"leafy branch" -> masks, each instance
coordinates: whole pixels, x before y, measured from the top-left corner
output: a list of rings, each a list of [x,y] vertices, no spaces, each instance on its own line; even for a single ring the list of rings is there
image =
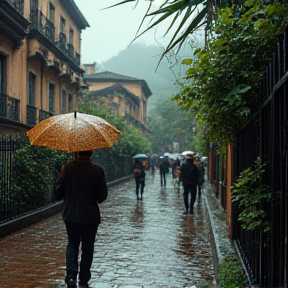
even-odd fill
[[[241,223],[241,228],[248,230],[254,230],[258,227],[262,227],[264,232],[268,232],[270,229],[270,225],[267,220],[267,216],[265,211],[263,207],[264,204],[271,200],[272,196],[269,186],[262,183],[262,177],[265,172],[265,164],[261,164],[261,159],[258,157],[253,168],[250,167],[241,172],[235,184],[231,187],[232,191],[232,201],[237,203],[241,211],[238,219]]]
[[[258,108],[260,104],[258,84],[271,58],[277,39],[287,24],[287,7],[277,2],[265,6],[260,0],[248,0],[242,5],[218,9],[217,16],[212,36],[206,47],[196,49],[192,58],[183,60],[182,64],[188,66],[181,90],[173,98],[183,110],[188,110],[192,108],[197,112],[197,119],[205,129],[206,142],[220,143],[222,147],[226,147],[228,143],[234,142],[236,133],[243,127]]]

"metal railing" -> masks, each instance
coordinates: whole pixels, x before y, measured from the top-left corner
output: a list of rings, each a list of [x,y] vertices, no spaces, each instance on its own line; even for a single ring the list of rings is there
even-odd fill
[[[45,188],[41,192],[38,189],[32,190],[29,184],[29,194],[27,191],[27,186],[29,182],[20,180],[30,176],[27,170],[31,169],[32,171],[41,165],[46,165],[41,158],[36,161],[32,161],[29,167],[27,167],[27,158],[22,155],[28,152],[25,150],[21,151],[22,147],[26,147],[23,141],[23,135],[12,136],[0,135],[0,224],[4,223],[22,216],[28,214],[32,213],[42,208],[47,207],[55,203],[54,193],[57,186],[58,178],[62,164],[55,161],[51,174],[51,179],[50,186]],[[132,174],[132,163],[131,158],[113,154],[110,148],[95,150],[91,160],[104,168],[107,183]],[[33,151],[37,156],[37,151],[38,147],[33,147]],[[47,153],[47,157],[52,154],[48,154],[50,149],[46,149],[44,153]],[[28,157],[38,159],[30,153]],[[44,157],[42,148],[41,151],[42,158]],[[37,183],[37,187],[42,186]],[[74,155],[69,156],[73,159]],[[49,162],[53,161],[51,158]],[[20,173],[21,175],[19,180]]]
[[[31,125],[33,126],[37,124],[37,108],[33,106],[29,105],[25,106],[27,107],[27,125]]]
[[[10,0],[10,1],[17,10],[19,13],[23,15],[24,13],[24,0]]]
[[[6,94],[0,93],[0,116],[3,117],[16,121],[20,121],[20,100],[12,97]]]
[[[53,114],[53,113],[46,111],[45,111],[41,109],[39,109],[39,122],[41,122],[41,121],[46,119],[54,115]]]
[[[30,29],[32,32],[34,28],[35,29],[37,30],[46,37],[55,45],[67,56],[71,59],[78,65],[80,65],[80,54],[76,52],[74,46],[71,44],[67,44],[67,39],[66,34],[60,32],[58,41],[55,41],[55,28],[54,23],[47,18],[42,12],[39,8],[36,12],[30,12],[30,20],[32,23]]]
[[[251,279],[255,279],[260,287],[287,287],[287,228],[288,224],[287,220],[288,208],[287,204],[288,192],[288,183],[287,179],[288,171],[288,120],[288,106],[287,98],[288,94],[287,77],[287,53],[286,32],[283,36],[281,42],[277,43],[277,48],[262,80],[260,84],[260,94],[262,101],[262,105],[258,112],[248,124],[238,133],[236,143],[234,150],[235,174],[236,176],[245,169],[253,165],[257,157],[260,156],[263,162],[267,164],[265,174],[263,177],[262,182],[271,188],[272,196],[272,200],[262,205],[271,226],[271,233],[264,233],[260,228],[253,231],[249,231],[242,229],[240,224],[237,220],[240,212],[240,208],[233,204],[233,237],[246,267],[250,274]]]

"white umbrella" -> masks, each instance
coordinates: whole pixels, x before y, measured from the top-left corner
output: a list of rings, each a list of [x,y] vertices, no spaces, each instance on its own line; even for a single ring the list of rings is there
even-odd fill
[[[194,154],[194,152],[192,151],[185,151],[181,153],[181,155],[186,156],[187,155]]]

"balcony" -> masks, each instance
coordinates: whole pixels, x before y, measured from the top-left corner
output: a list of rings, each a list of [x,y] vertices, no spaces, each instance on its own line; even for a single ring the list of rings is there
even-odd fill
[[[27,125],[29,125],[33,126],[37,124],[37,108],[30,105],[27,105]]]
[[[9,0],[20,14],[23,15],[24,13],[24,0]]]
[[[68,45],[67,43],[68,51],[67,49],[68,55],[69,57],[73,59],[75,58],[75,54],[74,47],[73,45],[69,43]]]
[[[65,62],[69,62],[73,70],[79,71],[81,70],[80,65],[80,54],[76,52],[74,47],[71,43],[67,44],[67,38],[65,33],[60,32],[59,35],[58,41],[55,41],[55,27],[53,23],[43,14],[41,10],[37,10],[37,13],[30,13],[30,20],[32,24],[30,28],[29,37],[38,39],[38,41],[50,50],[58,58]]]
[[[35,29],[39,31],[47,37],[50,41],[54,43],[55,39],[55,28],[53,22],[52,22],[39,10],[38,9],[36,13],[31,13],[30,16],[30,21],[32,22],[31,29]]]
[[[41,109],[39,111],[39,122],[41,122],[41,121],[46,119],[54,115],[53,114],[53,113],[46,111],[45,111]]]
[[[66,45],[66,35],[64,33],[60,32],[59,36],[59,40],[56,43],[56,44],[65,54],[67,53],[68,55],[68,53]]]
[[[1,93],[0,96],[0,117],[8,118],[8,119],[16,121],[20,121],[20,100],[12,97],[6,94]]]

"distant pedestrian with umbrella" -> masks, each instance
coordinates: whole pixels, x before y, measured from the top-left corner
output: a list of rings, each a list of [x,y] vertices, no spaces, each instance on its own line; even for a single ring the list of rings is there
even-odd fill
[[[190,207],[190,214],[193,214],[193,208],[196,197],[198,180],[198,169],[194,163],[194,155],[189,154],[185,157],[187,157],[186,163],[182,164],[180,168],[180,177],[184,190],[183,197],[185,208],[185,214],[188,214]],[[189,200],[189,193],[190,194],[190,202]]]
[[[165,156],[160,163],[159,167],[160,175],[160,183],[162,188],[162,186],[166,187],[166,174],[170,173],[169,172],[170,164],[168,158],[168,156]]]
[[[60,185],[57,189],[56,194],[56,200],[64,198],[62,216],[66,227],[68,238],[68,244],[66,248],[66,273],[65,282],[69,288],[77,288],[77,276],[79,270],[79,283],[81,288],[89,288],[88,282],[91,277],[91,273],[90,269],[93,261],[94,245],[98,227],[101,222],[99,204],[106,200],[108,193],[104,170],[99,166],[91,162],[92,150],[111,147],[121,136],[121,132],[101,117],[74,112],[74,113],[63,114],[51,117],[42,121],[26,133],[32,145],[49,147],[57,150],[71,152],[76,152],[76,156],[75,160],[63,166],[60,175]],[[78,257],[80,241],[82,245],[82,251],[80,265],[80,269],[78,269]]]
[[[137,200],[142,200],[143,198],[144,189],[145,185],[145,178],[146,174],[144,165],[143,165],[141,160],[138,158],[136,158],[134,162],[133,169],[133,173],[136,185],[136,194]],[[140,191],[140,198],[139,195],[139,189]]]

